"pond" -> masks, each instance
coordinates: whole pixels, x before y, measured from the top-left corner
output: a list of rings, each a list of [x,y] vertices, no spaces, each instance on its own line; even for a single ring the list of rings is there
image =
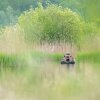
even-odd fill
[[[14,72],[7,70],[6,72],[2,72],[2,74],[0,78],[0,99],[3,100],[8,100],[6,99],[13,100],[100,100],[100,88],[99,90],[100,84],[100,71],[99,64],[93,63],[81,62],[79,63],[75,62],[77,63],[73,66],[71,65],[69,66],[65,65],[61,65],[60,62],[55,62],[57,63],[50,61],[38,62],[38,63],[34,61],[35,62],[29,60],[29,66],[28,66],[23,70],[18,71]]]

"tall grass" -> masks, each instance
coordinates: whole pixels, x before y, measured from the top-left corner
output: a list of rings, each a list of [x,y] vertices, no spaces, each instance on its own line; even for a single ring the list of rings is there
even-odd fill
[[[60,60],[63,56],[62,54],[56,54],[58,53],[53,54],[41,52],[31,52],[33,53],[28,53],[24,54],[26,53],[15,54],[11,54],[1,53],[0,56],[0,69],[7,69],[5,68],[9,69],[7,68],[15,69],[24,67],[29,66],[29,67],[33,65],[37,64],[37,65],[41,63],[45,63],[47,61],[55,62],[59,62]]]
[[[16,54],[10,55],[12,54],[7,54],[1,53],[0,56],[0,69],[16,69],[20,68],[25,67],[25,61],[21,56],[20,54],[20,56]]]

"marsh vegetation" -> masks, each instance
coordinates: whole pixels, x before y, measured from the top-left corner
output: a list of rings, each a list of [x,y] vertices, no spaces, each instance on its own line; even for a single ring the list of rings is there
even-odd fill
[[[23,0],[11,2],[11,0],[4,0],[0,5],[0,64],[0,100],[74,100],[100,100],[100,91],[99,87],[100,81],[100,26],[100,17],[99,6],[100,2],[97,0],[77,0],[77,2],[74,0],[39,0],[39,3],[35,0],[30,0],[30,2],[27,0],[23,1]],[[75,58],[76,62],[74,66],[60,65],[60,61],[63,57],[63,55],[69,50]],[[87,5],[91,3],[92,7]],[[95,14],[90,11],[96,12]]]

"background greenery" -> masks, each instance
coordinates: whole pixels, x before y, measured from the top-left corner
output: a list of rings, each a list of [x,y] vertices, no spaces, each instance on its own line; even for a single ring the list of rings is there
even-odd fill
[[[99,0],[4,0],[0,0],[0,100],[63,100],[100,100],[100,88],[99,90],[100,84],[100,48],[100,12],[99,8],[100,2]],[[75,59],[76,64],[73,66],[61,65],[60,62],[66,52],[71,52],[71,53]]]
[[[47,3],[52,4],[50,3],[54,4],[61,5],[61,6],[66,8],[66,7],[71,9],[72,11],[76,12],[82,16],[86,22],[90,22],[92,21],[96,23],[98,24],[96,25],[100,25],[100,17],[99,19],[100,13],[99,9],[100,1],[98,0],[91,0],[93,1],[89,0],[3,0],[3,1],[1,0],[0,3],[1,1],[0,6],[0,17],[1,23],[0,21],[1,26],[3,26],[7,24],[13,23],[14,24],[17,20],[18,16],[20,16],[20,15],[23,11],[28,10],[32,7],[35,8],[38,6],[38,2],[41,2],[44,8],[45,7],[49,4]],[[3,17],[3,21],[2,19]],[[92,6],[89,6],[90,5]]]

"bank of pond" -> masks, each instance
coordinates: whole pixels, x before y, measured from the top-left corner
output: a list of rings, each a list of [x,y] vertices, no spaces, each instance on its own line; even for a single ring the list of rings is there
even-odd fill
[[[63,58],[64,54],[55,53],[51,54],[52,53],[35,52],[31,52],[31,53],[12,54],[0,53],[0,69],[5,68],[12,68],[10,69],[23,68],[29,66],[30,66],[30,62],[32,63],[31,66],[34,65],[32,66],[37,66],[43,64],[45,62],[60,64],[60,60]],[[100,64],[100,53],[99,51],[97,52],[81,52],[77,53],[76,58],[75,56],[75,60],[76,64],[79,64],[80,62],[85,63],[83,62],[90,63]]]

